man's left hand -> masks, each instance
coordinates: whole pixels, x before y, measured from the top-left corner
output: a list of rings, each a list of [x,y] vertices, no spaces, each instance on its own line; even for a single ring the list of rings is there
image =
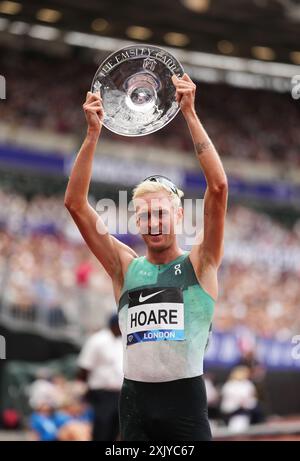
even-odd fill
[[[172,76],[172,81],[176,89],[176,100],[179,104],[182,112],[184,116],[186,116],[195,112],[195,98],[196,86],[189,76],[185,73],[182,78],[179,78],[175,75]]]

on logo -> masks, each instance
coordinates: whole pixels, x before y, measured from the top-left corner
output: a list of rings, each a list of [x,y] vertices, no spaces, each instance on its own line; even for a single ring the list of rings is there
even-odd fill
[[[181,271],[181,267],[180,269],[181,264],[176,264],[174,267],[175,271],[175,275],[181,274],[182,273]]]

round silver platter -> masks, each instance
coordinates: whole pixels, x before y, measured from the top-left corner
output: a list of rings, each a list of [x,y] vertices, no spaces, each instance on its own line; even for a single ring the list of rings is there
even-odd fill
[[[140,136],[152,133],[162,128],[174,118],[180,109],[175,99],[175,88],[171,79],[174,74],[180,77],[184,74],[183,67],[172,55],[161,48],[149,45],[135,45],[123,48],[107,57],[101,64],[94,77],[91,89],[92,93],[100,90],[103,103],[104,113],[104,126],[116,134],[127,136]]]

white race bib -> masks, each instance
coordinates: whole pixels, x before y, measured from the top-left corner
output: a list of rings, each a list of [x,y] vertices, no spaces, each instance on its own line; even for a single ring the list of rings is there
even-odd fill
[[[184,328],[184,307],[182,290],[179,288],[158,288],[156,287],[133,291],[129,293],[129,301],[127,321],[127,345],[131,345],[139,342],[171,340],[180,341],[185,339]]]

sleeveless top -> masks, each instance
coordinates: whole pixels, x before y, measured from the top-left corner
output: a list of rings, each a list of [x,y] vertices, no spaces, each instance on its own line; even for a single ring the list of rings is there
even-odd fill
[[[202,289],[196,277],[188,252],[185,253],[169,263],[158,265],[150,263],[145,257],[135,258],[130,264],[126,273],[118,308],[119,323],[122,334],[123,348],[123,365],[125,378],[137,381],[148,382],[162,382],[198,376],[203,373],[203,358],[210,331],[215,302],[211,296]]]

